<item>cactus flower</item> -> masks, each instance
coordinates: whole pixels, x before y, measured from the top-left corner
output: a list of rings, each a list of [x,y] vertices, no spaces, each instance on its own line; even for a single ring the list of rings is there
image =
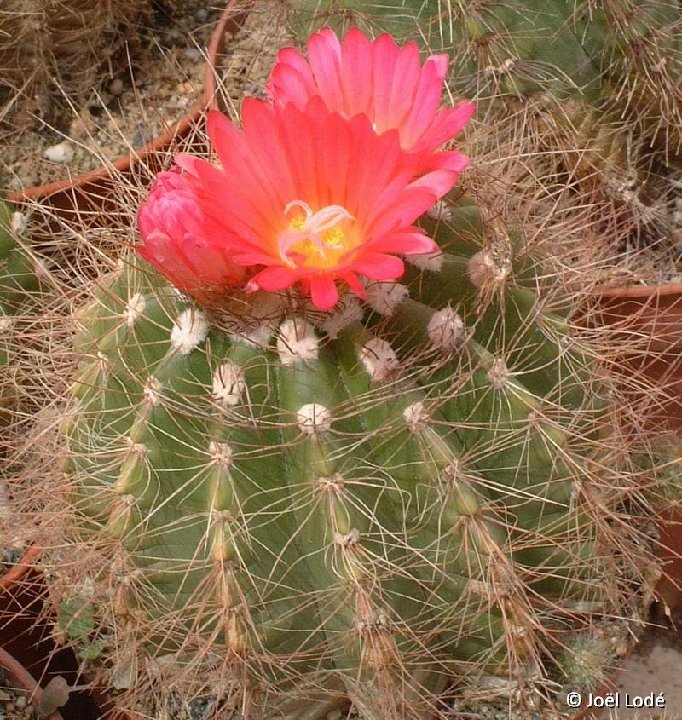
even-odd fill
[[[280,106],[249,98],[243,104],[241,131],[218,111],[208,114],[208,132],[222,167],[190,155],[178,155],[177,164],[184,173],[163,173],[140,211],[139,226],[144,241],[138,252],[184,291],[200,300],[217,290],[244,283],[247,290],[279,291],[297,284],[319,310],[331,309],[338,301],[338,282],[343,282],[360,296],[365,296],[361,278],[382,281],[399,279],[405,269],[399,255],[424,254],[438,250],[434,242],[412,223],[455,185],[459,171],[451,168],[423,172],[422,155],[402,151],[396,129],[377,136],[368,117],[362,114],[349,118],[328,109],[318,96],[301,109],[293,103]],[[464,155],[458,168],[467,164]]]
[[[331,29],[325,28],[313,34],[308,41],[308,61],[296,48],[288,47],[281,50],[267,86],[268,92],[274,103],[280,105],[292,102],[302,110],[313,96],[319,95],[329,110],[338,112],[350,118],[360,114],[367,116],[379,134],[396,128],[403,151],[418,153],[422,157],[424,169],[445,168],[457,171],[467,166],[467,158],[457,151],[435,152],[460,132],[474,112],[474,104],[464,101],[453,107],[442,107],[440,102],[448,61],[446,54],[431,55],[421,65],[418,46],[413,41],[399,47],[390,35],[384,33],[372,42],[357,27],[349,29],[342,42]]]
[[[238,284],[244,276],[244,269],[234,263],[223,240],[223,228],[204,211],[207,201],[200,197],[201,187],[191,183],[188,176],[181,173],[179,168],[160,173],[156,178],[149,196],[138,212],[138,227],[144,242],[136,248],[138,253],[166,276],[175,287],[197,297]]]

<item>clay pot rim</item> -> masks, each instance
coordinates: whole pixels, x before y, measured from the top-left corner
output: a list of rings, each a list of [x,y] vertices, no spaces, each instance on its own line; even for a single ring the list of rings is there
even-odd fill
[[[43,691],[39,684],[22,664],[12,655],[3,648],[0,647],[0,667],[4,668],[13,678],[22,689],[30,693],[31,699],[33,703],[40,702]],[[63,720],[63,716],[56,710],[44,720]]]
[[[216,86],[214,73],[218,54],[222,47],[226,30],[231,21],[238,22],[239,14],[248,10],[253,0],[228,0],[226,5],[211,35],[207,51],[204,74],[204,88],[201,98],[192,105],[188,112],[172,124],[164,133],[137,149],[97,168],[77,175],[75,177],[43,185],[38,185],[6,193],[6,199],[11,203],[24,203],[62,193],[70,189],[81,188],[108,179],[116,173],[125,173],[130,171],[133,166],[144,163],[146,159],[171,147],[175,138],[182,137],[189,132],[190,128],[198,123],[206,110],[216,107]]]
[[[630,299],[664,297],[678,295],[682,295],[682,283],[664,283],[656,285],[633,285],[609,287],[598,287],[590,293],[594,296],[605,298]]]
[[[124,173],[130,170],[133,165],[143,162],[148,157],[169,147],[174,138],[187,132],[200,117],[205,107],[203,99],[194,104],[188,113],[183,116],[170,128],[159,137],[141,147],[139,150],[134,150],[127,155],[122,156],[110,164],[80,174],[71,179],[62,180],[44,185],[33,186],[26,189],[7,193],[7,200],[13,203],[24,202],[50,196],[64,191],[70,188],[88,185],[98,180],[108,178],[115,171]]]
[[[42,548],[37,545],[31,545],[24,553],[18,562],[16,562],[10,570],[0,576],[0,592],[6,592],[24,576],[29,570],[35,566],[35,562],[40,556],[42,552]]]

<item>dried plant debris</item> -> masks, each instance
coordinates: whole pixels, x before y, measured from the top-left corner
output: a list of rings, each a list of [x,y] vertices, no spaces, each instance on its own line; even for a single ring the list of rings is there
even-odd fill
[[[16,189],[66,179],[109,163],[152,140],[172,126],[202,96],[207,47],[211,32],[220,13],[218,3],[200,7],[190,0],[175,0],[161,3],[148,0],[110,0],[100,3],[87,3],[88,7],[98,8],[98,13],[78,15],[80,23],[108,22],[108,31],[93,35],[103,45],[92,59],[82,53],[72,61],[78,68],[91,68],[97,72],[74,77],[70,84],[61,79],[66,74],[57,70],[39,87],[4,87],[6,103],[1,119],[8,128],[0,142],[0,169],[9,188]],[[55,5],[54,13],[65,2],[54,0],[46,4],[40,0],[41,11],[36,15],[19,15],[16,22],[46,18],[47,10]],[[91,51],[92,38],[80,49]]]

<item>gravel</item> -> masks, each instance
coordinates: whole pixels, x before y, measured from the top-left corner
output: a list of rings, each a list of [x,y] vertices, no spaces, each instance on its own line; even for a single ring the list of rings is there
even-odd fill
[[[4,669],[0,668],[0,720],[29,720],[34,719],[33,708],[29,701],[28,693],[24,690],[16,687],[16,683],[13,679]]]

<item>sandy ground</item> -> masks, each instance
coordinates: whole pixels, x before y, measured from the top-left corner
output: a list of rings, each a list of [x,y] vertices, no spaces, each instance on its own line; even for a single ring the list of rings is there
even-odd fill
[[[665,617],[655,619],[657,626],[646,633],[637,651],[630,656],[626,661],[615,692],[617,692],[617,707],[603,712],[599,720],[682,720],[682,612],[678,611],[672,621]],[[661,696],[664,706],[660,707],[640,708],[631,707],[639,702],[638,698],[654,700]]]

